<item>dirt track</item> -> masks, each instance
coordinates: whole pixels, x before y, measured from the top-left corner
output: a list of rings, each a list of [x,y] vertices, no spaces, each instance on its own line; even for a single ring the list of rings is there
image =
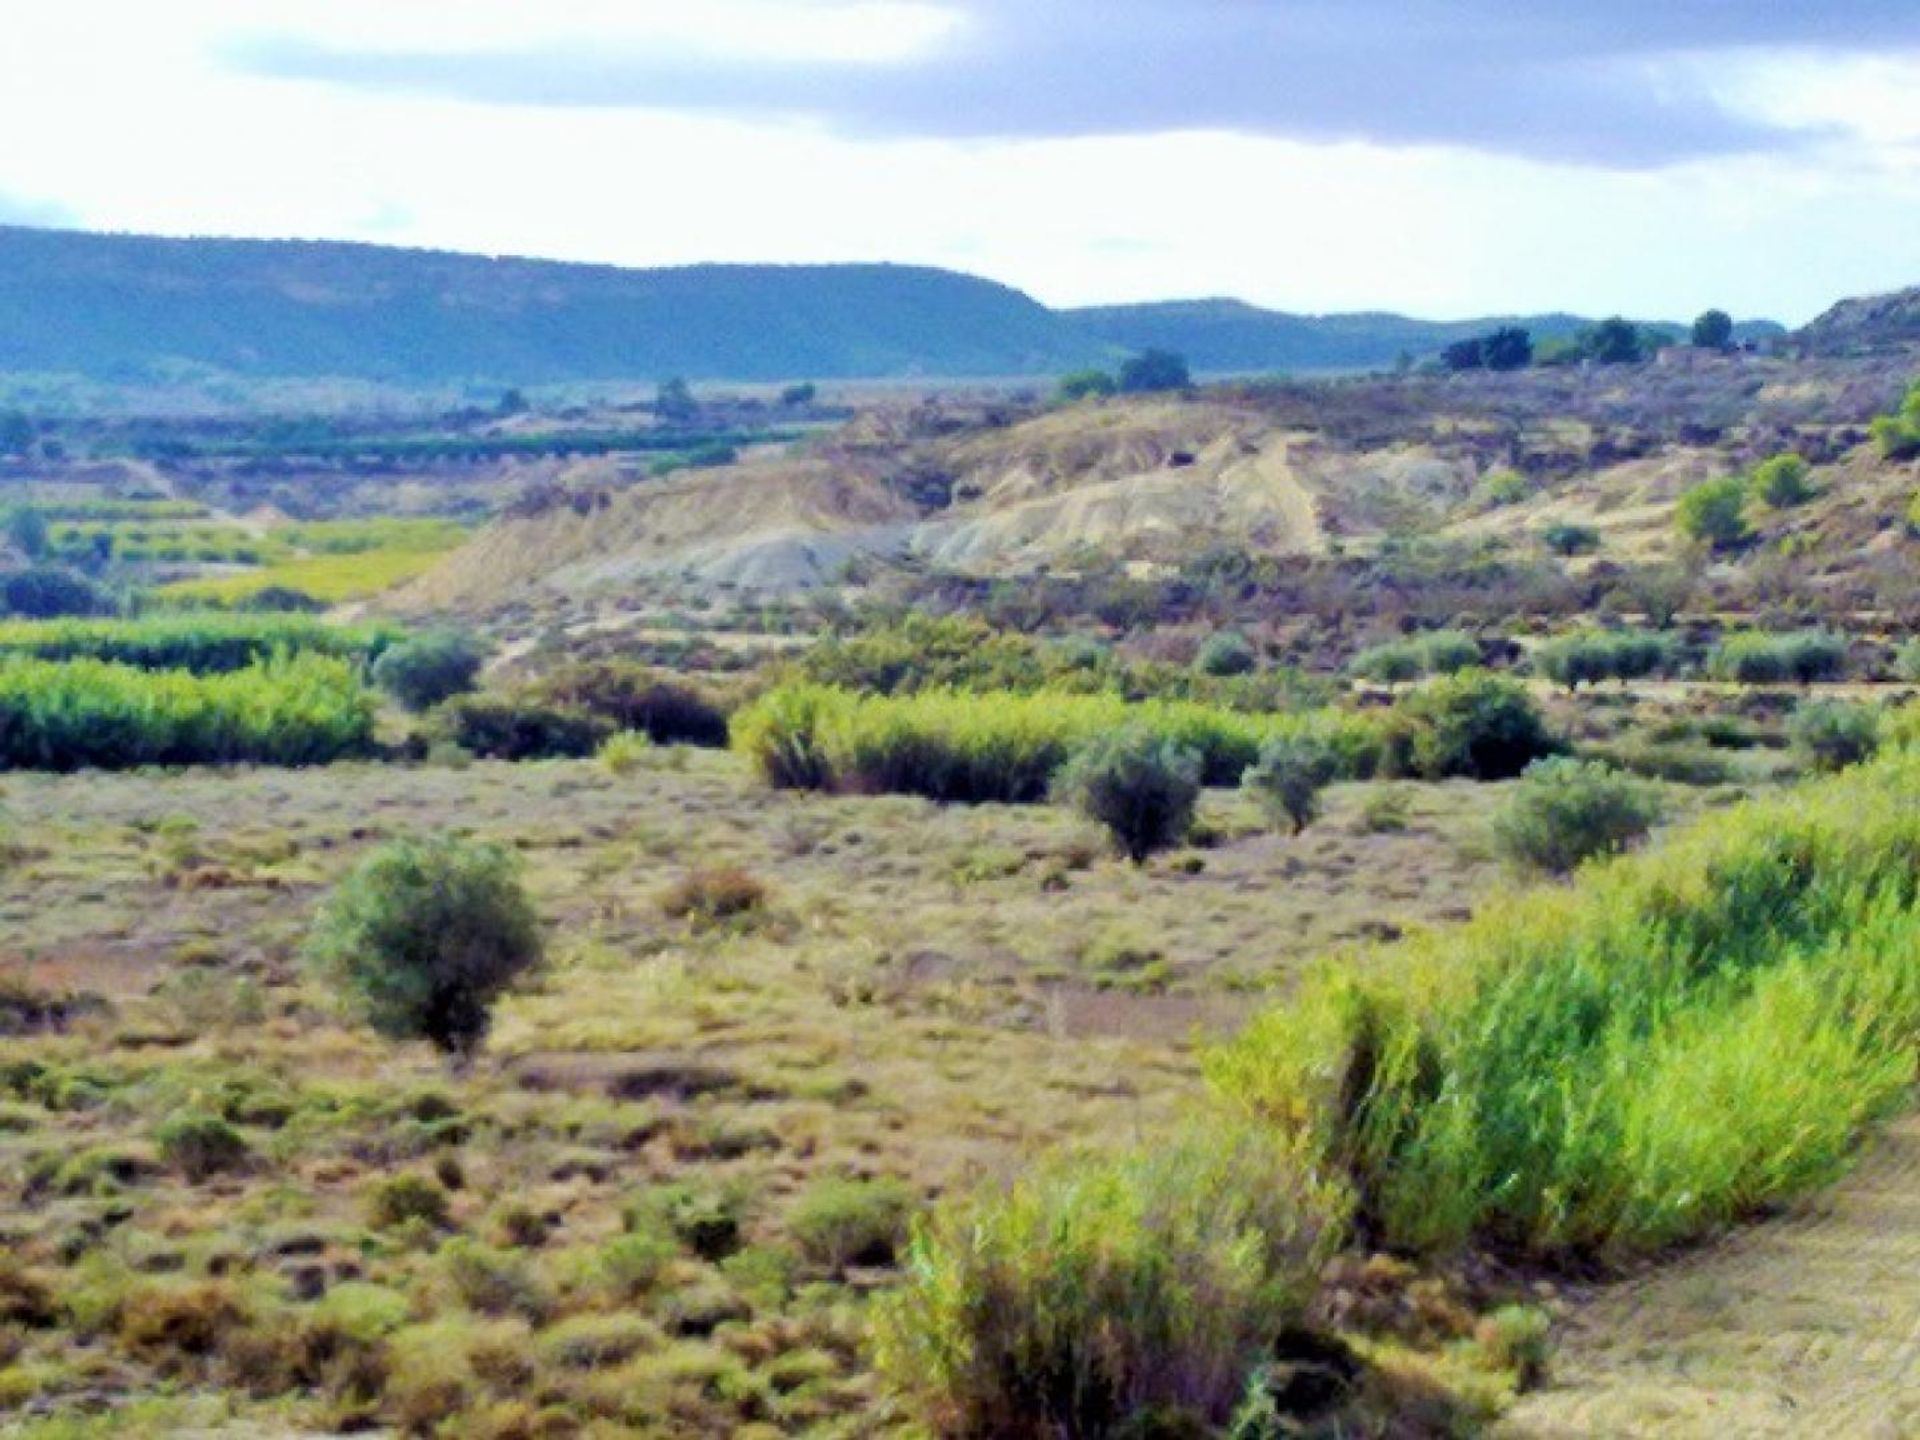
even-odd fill
[[[1588,1440],[1592,1437],[1659,1437],[1663,1440],[1748,1440],[1760,1437],[1818,1437],[1822,1440],[1907,1440],[1920,1435],[1920,1115],[1910,1115],[1891,1130],[1846,1182],[1796,1212],[1613,1290],[1568,1325],[1548,1388],[1522,1402],[1499,1433],[1508,1440]]]

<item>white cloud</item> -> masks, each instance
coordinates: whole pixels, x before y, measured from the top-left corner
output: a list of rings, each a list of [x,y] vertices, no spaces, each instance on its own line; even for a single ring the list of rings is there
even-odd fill
[[[1912,62],[1865,63],[1830,74],[1803,57],[1761,56],[1714,72],[1729,104],[1765,105],[1767,119],[1837,131],[1821,147],[1625,174],[1451,149],[1315,144],[1209,132],[1022,142],[852,141],[804,126],[609,108],[529,108],[373,93],[244,75],[222,65],[219,48],[267,13],[324,30],[358,18],[404,28],[440,12],[424,0],[338,0],[332,6],[173,0],[166,5],[70,0],[23,6],[0,65],[0,194],[55,206],[90,227],[182,233],[325,236],[640,264],[728,260],[892,260],[957,266],[1017,284],[1056,304],[1228,293],[1288,309],[1394,308],[1440,316],[1558,307],[1683,318],[1710,304],[1799,321],[1841,294],[1918,282],[1920,75]],[[767,0],[702,0],[700,7],[572,2],[553,11],[482,0],[483,28],[461,30],[469,43],[512,43],[529,13],[572,25],[654,25],[675,44],[790,43],[764,28],[748,43],[727,37],[749,12],[793,9]],[[947,42],[906,20],[851,40],[816,33],[809,39],[849,63],[870,63],[890,47]],[[840,14],[939,15],[932,6],[825,6]]]

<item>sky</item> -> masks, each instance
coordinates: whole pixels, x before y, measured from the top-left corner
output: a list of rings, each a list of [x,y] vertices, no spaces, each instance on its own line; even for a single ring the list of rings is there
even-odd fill
[[[0,86],[0,222],[163,233],[340,239],[629,264],[881,260],[948,266],[1000,279],[1055,305],[1228,295],[1295,312],[1389,309],[1439,318],[1558,309],[1684,319],[1711,305],[1798,324],[1841,296],[1920,284],[1920,0],[914,0],[11,0]]]

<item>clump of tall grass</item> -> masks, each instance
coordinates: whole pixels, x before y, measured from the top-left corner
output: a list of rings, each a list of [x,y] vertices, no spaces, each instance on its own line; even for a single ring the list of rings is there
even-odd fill
[[[1314,1299],[1320,1267],[1341,1239],[1345,1197],[1273,1134],[1222,1122],[1203,1139],[1107,1155],[1058,1157],[1007,1185],[947,1204],[915,1229],[902,1286],[880,1303],[876,1327],[880,1365],[933,1433],[958,1440],[1108,1435],[1129,1421],[1146,1433],[1199,1433],[1230,1420],[1254,1369]]]
[[[372,747],[376,707],[352,663],[311,653],[230,673],[201,676],[174,670],[156,671],[88,659],[61,663],[24,659],[0,660],[0,767],[50,770],[244,762],[291,765],[316,764],[367,751]]]
[[[387,626],[336,626],[302,615],[180,612],[125,619],[74,618],[0,623],[0,655],[18,655],[46,661],[89,659],[155,670],[181,670],[203,675],[244,670],[280,654],[312,653],[350,659],[366,659],[377,655],[398,638],[398,632]]]
[[[1572,889],[1531,892],[1492,905],[1466,927],[1415,939],[1363,974],[1331,969],[1209,1058],[1215,1085],[1351,1175],[1362,1221],[1377,1241],[1436,1251],[1473,1243],[1552,1257],[1644,1251],[1695,1236],[1832,1179],[1871,1120],[1911,1096],[1920,1002],[1920,754],[1908,754],[1705,819],[1651,851],[1587,870]]]

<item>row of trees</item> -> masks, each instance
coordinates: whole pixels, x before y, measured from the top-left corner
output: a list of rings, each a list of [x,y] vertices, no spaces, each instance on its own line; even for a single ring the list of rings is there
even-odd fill
[[[1591,326],[1571,337],[1549,340],[1536,345],[1529,331],[1519,326],[1506,326],[1450,344],[1441,354],[1442,367],[1451,372],[1520,370],[1537,363],[1546,365],[1579,363],[1624,364],[1643,362],[1674,342],[1670,332],[1658,327],[1643,327],[1616,315]],[[1724,310],[1711,309],[1696,318],[1688,333],[1688,342],[1696,348],[1724,352],[1734,347],[1734,321]]]

